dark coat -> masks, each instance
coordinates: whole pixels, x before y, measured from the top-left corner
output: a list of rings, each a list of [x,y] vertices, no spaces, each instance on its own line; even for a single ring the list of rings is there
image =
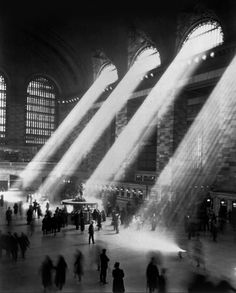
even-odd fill
[[[112,271],[113,280],[113,284],[112,291],[114,293],[121,293],[125,292],[124,284],[123,280],[124,276],[124,273],[122,269],[117,268]]]
[[[90,224],[89,227],[88,231],[90,235],[93,235],[94,233],[94,228],[93,224]]]
[[[154,289],[158,288],[158,286],[159,272],[157,266],[151,262],[150,262],[147,268],[146,272],[147,284],[148,288]]]
[[[102,269],[107,269],[108,265],[109,259],[105,253],[103,253],[101,254],[100,255],[101,269],[104,270]]]
[[[52,284],[52,276],[53,264],[50,258],[48,258],[42,263],[41,270],[42,283],[44,287],[45,288],[50,287]]]
[[[56,271],[55,278],[55,283],[58,288],[61,285],[65,284],[66,277],[66,273],[67,265],[64,259],[65,258],[60,258],[58,262],[56,268],[55,266]]]

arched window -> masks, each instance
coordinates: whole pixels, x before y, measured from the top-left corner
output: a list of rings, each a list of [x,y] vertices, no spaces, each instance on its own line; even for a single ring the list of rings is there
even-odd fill
[[[56,93],[54,85],[47,79],[43,77],[39,77],[29,82],[27,89],[27,103],[26,126],[26,143],[39,145],[44,144],[47,140],[52,134],[55,129],[56,107]]]
[[[103,64],[99,72],[98,76],[105,78],[107,82],[107,86],[111,84],[112,84],[118,80],[118,75],[116,67],[111,63],[106,63],[104,64]]]
[[[133,61],[132,64],[138,63],[140,61],[144,63],[146,66],[147,62],[150,64],[150,68],[155,68],[160,66],[161,64],[160,54],[156,48],[152,46],[148,46],[148,47],[143,48],[137,52],[136,56],[135,56]]]
[[[5,141],[6,129],[6,83],[4,78],[1,74],[0,77],[0,142]]]
[[[190,55],[194,55],[213,48],[223,43],[224,36],[223,33],[222,29],[220,25],[217,21],[212,20],[208,20],[208,21],[201,22],[201,23],[197,25],[189,32],[182,45],[186,51],[186,54],[190,56]]]

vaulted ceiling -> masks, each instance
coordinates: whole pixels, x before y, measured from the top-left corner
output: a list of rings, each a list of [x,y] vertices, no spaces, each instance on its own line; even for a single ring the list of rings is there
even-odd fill
[[[117,67],[120,73],[124,74],[127,68],[127,57],[128,35],[129,31],[137,28],[144,31],[158,47],[166,62],[171,59],[174,53],[178,18],[184,13],[191,12],[197,9],[214,9],[218,15],[226,20],[226,25],[231,26],[231,36],[235,35],[236,28],[235,13],[235,0],[206,0],[146,1],[120,2],[104,1],[87,1],[83,4],[78,1],[66,1],[62,3],[58,1],[24,1],[8,2],[2,5],[0,12],[0,68],[10,76],[16,77],[14,83],[21,83],[33,74],[43,73],[53,77],[59,86],[62,94],[71,94],[85,90],[92,81],[92,57],[96,50],[102,50]]]

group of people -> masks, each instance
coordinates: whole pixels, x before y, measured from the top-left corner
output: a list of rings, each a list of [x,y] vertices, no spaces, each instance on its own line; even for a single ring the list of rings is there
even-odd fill
[[[19,236],[18,233],[14,232],[14,233],[9,232],[7,233],[2,233],[0,230],[0,257],[2,257],[2,251],[5,250],[8,257],[12,257],[13,261],[15,261],[16,262],[18,258],[18,252],[19,248],[20,248],[22,259],[23,257],[24,260],[27,249],[30,247],[30,242],[26,234],[22,232],[21,232]]]
[[[53,276],[54,278],[54,283],[57,289],[62,290],[65,284],[66,280],[66,273],[68,269],[67,263],[65,259],[62,255],[59,255],[56,265],[54,265],[52,260],[47,254],[41,265],[39,270],[41,275],[42,284],[45,292],[53,287]],[[124,271],[120,267],[120,263],[115,261],[114,268],[112,274],[113,279],[112,290],[113,293],[121,293],[125,292],[124,281],[123,282],[124,276]],[[81,251],[77,248],[74,260],[73,267],[74,278],[81,282],[84,274],[84,257]],[[102,251],[99,257],[100,261],[99,269],[100,271],[100,283],[106,285],[104,284],[108,284],[107,279],[107,275],[108,263],[110,260],[106,254],[106,249],[102,249]]]
[[[60,232],[63,227],[67,226],[68,222],[67,217],[68,219],[68,215],[66,209],[61,209],[58,207],[57,207],[53,215],[51,211],[52,210],[47,209],[45,213],[44,217],[42,221],[42,227],[43,235],[50,234],[50,233],[54,235],[55,236],[57,232]]]

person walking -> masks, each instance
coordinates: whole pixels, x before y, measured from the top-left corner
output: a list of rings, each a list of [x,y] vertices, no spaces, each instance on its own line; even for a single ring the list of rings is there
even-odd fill
[[[125,292],[124,282],[123,280],[124,276],[124,272],[123,270],[119,268],[120,264],[121,263],[117,262],[114,264],[114,268],[112,272],[113,281],[112,292],[115,293],[121,293]]]
[[[89,245],[91,241],[92,239],[92,243],[95,244],[94,237],[94,230],[93,221],[91,221],[91,225],[90,223],[88,230],[89,236]]]
[[[59,255],[57,264],[55,268],[56,272],[55,277],[55,283],[56,287],[61,291],[65,283],[66,279],[66,273],[67,267],[68,267],[66,262],[63,256],[61,255]]]
[[[203,244],[201,240],[200,239],[200,235],[198,232],[197,235],[196,239],[193,243],[193,258],[196,262],[196,267],[200,267],[201,264],[204,269],[205,269],[204,253],[203,248]]]
[[[159,275],[159,271],[155,261],[155,259],[156,258],[152,257],[150,262],[147,267],[146,271],[147,287],[149,289],[149,293],[151,293],[158,289],[158,283]]]
[[[25,259],[25,254],[27,249],[30,245],[30,242],[27,236],[28,235],[26,235],[22,232],[21,231],[21,235],[22,236],[18,237],[18,242],[20,247],[22,258]]]
[[[78,277],[78,281],[81,282],[82,278],[82,277],[84,273],[83,267],[84,257],[81,251],[77,249],[75,257],[74,268],[74,276],[75,278]]]
[[[100,255],[100,282],[104,284],[107,284],[106,278],[107,274],[107,271],[109,259],[106,254],[106,249],[102,249],[102,253]]]
[[[161,269],[161,273],[159,277],[159,282],[158,293],[167,293],[166,288],[166,270],[167,269],[163,268]]]
[[[51,258],[48,256],[46,256],[40,268],[41,277],[42,281],[43,289],[44,287],[44,292],[47,292],[47,288],[48,289],[50,290],[52,286],[52,271],[54,268]]]

